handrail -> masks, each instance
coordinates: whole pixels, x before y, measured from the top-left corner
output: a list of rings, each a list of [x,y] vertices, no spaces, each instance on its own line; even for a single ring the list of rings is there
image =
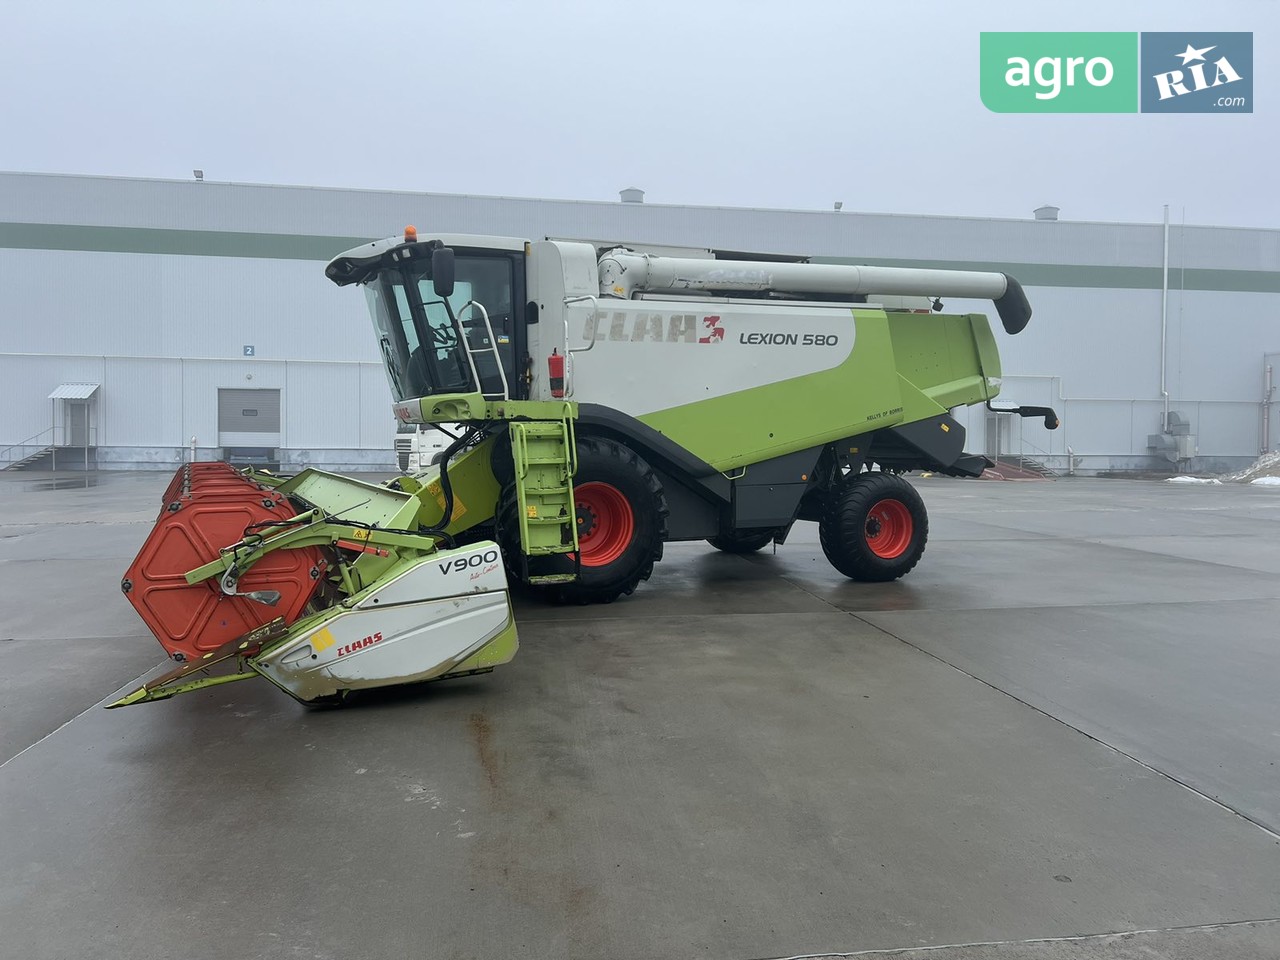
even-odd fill
[[[586,295],[564,299],[564,307],[588,301],[592,304],[592,315],[594,319],[599,312],[598,299],[595,295]],[[569,337],[568,317],[566,311],[564,318],[565,337],[564,342],[566,355],[573,353],[589,352],[594,346],[597,338],[593,337],[588,346],[581,348],[570,348],[568,343]]]
[[[583,348],[570,348],[569,343],[570,333],[568,312],[567,309],[562,312],[564,335],[563,339],[565,362],[565,385],[564,396],[568,398],[573,396],[572,355],[579,353],[588,352],[594,347],[597,338],[593,336],[587,346]],[[591,295],[584,295],[564,299],[563,303],[566,308],[571,305],[589,301],[592,308],[592,319],[596,318],[599,312],[597,296]]]
[[[568,472],[570,478],[576,476],[578,469],[578,454],[576,446],[576,430],[574,423],[573,406],[566,400],[562,406],[562,421],[566,446],[569,454]]]
[[[61,431],[64,442],[69,429],[66,424],[55,424],[19,442],[0,449],[0,470],[9,468],[28,457],[46,450],[53,450],[53,469],[57,470],[57,457],[60,450],[84,450],[85,469],[88,469],[88,451],[97,446],[98,428],[96,424],[87,427],[84,444],[58,443],[58,436]]]
[[[482,383],[474,359],[474,353],[493,353],[503,390],[500,399],[510,400],[510,390],[487,309],[481,302],[471,299],[457,311],[459,333],[476,386],[487,399],[491,399],[490,394],[484,392]],[[472,306],[480,309],[490,347],[481,349],[472,349],[462,318],[462,313]]]
[[[52,434],[55,428],[51,426],[25,439],[0,450],[0,455],[7,452],[15,447],[33,445],[38,445],[31,442],[47,433]]]
[[[7,466],[23,458],[26,454],[18,456],[10,456],[10,452],[18,448],[37,447],[48,447],[53,445],[55,428],[51,426],[19,442],[0,449],[0,462]],[[47,434],[50,434],[48,443],[41,443],[33,442]]]
[[[1055,456],[1051,451],[1040,447],[1036,444],[1026,439],[1023,430],[1024,420],[1019,420],[1019,439],[1018,464],[1020,469],[1025,469],[1025,462],[1028,457],[1026,451],[1028,447],[1037,455],[1036,459],[1044,469],[1052,473],[1054,472],[1039,458],[1047,458]]]

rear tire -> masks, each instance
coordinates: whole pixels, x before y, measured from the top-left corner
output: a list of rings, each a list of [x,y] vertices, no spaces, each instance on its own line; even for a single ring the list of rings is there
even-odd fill
[[[855,581],[886,582],[900,578],[914,567],[924,552],[928,531],[927,513],[922,499],[910,483],[896,475],[873,472],[851,475],[834,489],[819,523],[820,543],[827,558],[838,571]]]
[[[578,440],[578,472],[574,479],[575,509],[582,560],[577,582],[546,587],[530,586],[542,595],[559,603],[610,603],[619,596],[632,594],[638,584],[651,576],[654,564],[662,558],[668,506],[661,484],[651,467],[627,446],[602,438],[583,437]],[[497,510],[497,541],[502,547],[511,579],[520,583],[522,570],[517,497],[513,483],[504,488]],[[530,559],[530,575],[573,572],[576,563],[571,553]]]
[[[773,541],[776,532],[774,528],[761,529],[755,528],[738,529],[707,539],[708,543],[720,551],[733,554],[748,554],[756,552]]]

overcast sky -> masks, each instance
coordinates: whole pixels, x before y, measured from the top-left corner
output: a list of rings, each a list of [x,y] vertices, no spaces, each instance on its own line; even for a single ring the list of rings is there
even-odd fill
[[[479,0],[254,2],[9,2],[0,31],[0,169],[185,179],[198,166],[209,180],[616,201],[620,187],[643,187],[647,202],[822,209],[842,200],[846,210],[1023,218],[1043,202],[1059,205],[1064,219],[1158,221],[1167,202],[1173,221],[1280,228],[1280,4],[1273,0],[1125,2],[848,2],[723,0],[555,2]],[[996,115],[978,100],[980,30],[1179,30],[1254,31],[1254,113],[1250,115]]]

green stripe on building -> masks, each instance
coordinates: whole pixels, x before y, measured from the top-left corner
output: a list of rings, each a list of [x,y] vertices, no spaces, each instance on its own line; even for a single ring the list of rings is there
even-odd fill
[[[19,249],[318,261],[325,262],[341,252],[376,238],[147,228],[0,222],[0,248]],[[1004,272],[1016,277],[1024,286],[1095,288],[1160,289],[1162,268],[941,260],[894,260],[872,257],[814,257],[814,263],[881,265]],[[1280,293],[1280,271],[1179,268],[1170,271],[1170,288],[1212,291]]]
[[[373,239],[364,237],[334,237],[260,233],[23,223],[0,223],[0,248],[93,252],[322,261],[326,262],[344,251]]]

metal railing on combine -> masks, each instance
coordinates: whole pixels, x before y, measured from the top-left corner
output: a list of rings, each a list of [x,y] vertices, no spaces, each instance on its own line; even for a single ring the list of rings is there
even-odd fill
[[[485,398],[493,400],[510,400],[509,386],[498,349],[498,345],[487,310],[480,301],[470,300],[457,312],[460,338],[467,356],[473,379]],[[475,361],[475,354],[493,354],[495,363],[502,387],[501,394],[485,391]],[[489,346],[482,348],[472,347],[466,328],[461,319],[462,315],[470,307],[478,308],[484,323],[484,332]]]
[[[571,398],[573,394],[573,373],[572,360],[575,355],[588,352],[595,346],[596,338],[592,338],[584,348],[569,348],[570,335],[568,307],[581,303],[589,303],[591,307],[591,317],[597,317],[599,313],[598,298],[592,295],[565,298],[564,325],[565,384],[564,398]]]

